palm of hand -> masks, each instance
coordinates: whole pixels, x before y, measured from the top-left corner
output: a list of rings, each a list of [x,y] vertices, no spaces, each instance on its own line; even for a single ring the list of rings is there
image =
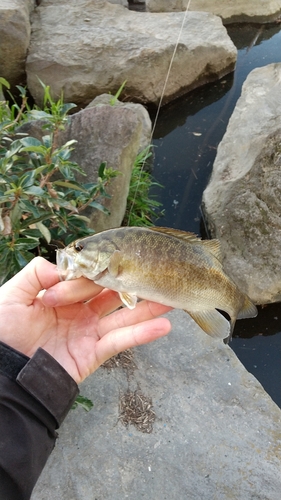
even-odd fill
[[[152,302],[143,301],[133,310],[123,309],[116,311],[121,303],[117,293],[107,290],[103,290],[92,282],[83,278],[69,282],[58,283],[57,267],[41,258],[36,258],[9,282],[1,287],[0,302],[0,340],[31,357],[38,347],[42,347],[58,361],[74,379],[78,383],[83,380],[106,360],[121,351],[138,344],[149,342],[169,332],[170,324],[166,318],[155,318],[170,309]],[[41,293],[46,288],[46,294]]]
[[[32,356],[38,347],[42,347],[58,361],[78,383],[82,381],[102,363],[102,359],[99,360],[99,353],[97,348],[100,338],[99,331],[100,319],[97,313],[94,312],[88,304],[83,304],[79,303],[65,306],[52,308],[44,306],[39,298],[37,299],[30,317],[31,331],[25,333],[28,345],[24,348],[28,350],[27,355]],[[36,312],[40,308],[40,315]]]
[[[1,324],[6,324],[6,336],[0,335],[2,340],[16,349],[31,357],[38,347],[42,347],[58,361],[70,374],[77,381],[82,381],[89,373],[95,369],[96,357],[96,346],[98,339],[99,318],[87,304],[75,304],[59,307],[46,307],[38,297],[31,305],[2,301],[0,306]]]

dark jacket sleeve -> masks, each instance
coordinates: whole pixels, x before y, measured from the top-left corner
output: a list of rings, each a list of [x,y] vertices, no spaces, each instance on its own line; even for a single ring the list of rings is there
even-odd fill
[[[56,431],[66,416],[79,392],[77,384],[57,361],[40,347],[31,359],[1,342],[0,343],[0,500],[29,500],[33,488],[49,456],[54,447],[57,435]]]

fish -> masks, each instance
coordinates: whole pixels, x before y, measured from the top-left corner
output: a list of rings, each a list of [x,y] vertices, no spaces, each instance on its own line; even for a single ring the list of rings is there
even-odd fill
[[[170,228],[158,227],[120,227],[113,229],[109,229],[75,241],[64,248],[57,250],[57,267],[61,280],[71,280],[83,276],[104,287],[118,292],[123,304],[131,309],[135,308],[138,299],[146,299],[186,311],[203,330],[207,334],[215,338],[224,339],[225,343],[231,339],[236,319],[256,317],[258,309],[227,275],[223,269],[220,245],[219,240],[203,240],[193,233]]]

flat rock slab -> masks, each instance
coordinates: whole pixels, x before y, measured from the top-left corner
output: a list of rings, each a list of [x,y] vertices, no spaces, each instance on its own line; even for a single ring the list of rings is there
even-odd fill
[[[217,79],[234,70],[237,54],[237,50],[228,35],[220,18],[208,13],[188,12],[186,18],[183,12],[156,14],[145,12],[141,13],[130,11],[119,5],[111,4],[101,0],[80,0],[70,3],[66,1],[44,0],[32,15],[32,34],[26,66],[28,87],[36,102],[41,104],[43,95],[43,89],[37,78],[51,86],[53,97],[58,98],[63,90],[65,101],[70,101],[83,106],[102,93],[116,93],[124,81],[128,81],[121,98],[128,100],[158,104],[161,98],[176,44],[179,42],[163,97],[163,104],[198,86]],[[59,19],[59,31],[57,25]]]
[[[221,17],[225,23],[243,22],[262,23],[270,22],[277,19],[281,14],[281,0],[268,0],[264,1],[250,0],[193,0],[146,0],[147,9],[152,12],[164,12],[186,10],[187,6],[190,11],[201,11],[210,12]]]
[[[94,407],[87,415],[81,408],[71,412],[62,426],[56,447],[31,497],[35,500],[136,500],[140,499],[151,500],[208,500],[212,499],[227,500],[280,500],[281,482],[281,412],[254,377],[247,372],[229,346],[210,338],[182,311],[168,313],[174,328],[169,336],[152,344],[134,349],[135,372],[127,374],[121,367],[109,371],[102,367],[81,386],[81,393],[94,401]],[[156,419],[151,433],[142,433],[130,424],[127,428],[118,420],[120,399],[127,390],[133,391],[138,390],[142,397],[151,398]]]

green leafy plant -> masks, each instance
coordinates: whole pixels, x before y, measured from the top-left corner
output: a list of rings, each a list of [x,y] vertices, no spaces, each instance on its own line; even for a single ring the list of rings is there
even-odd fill
[[[138,154],[134,163],[129,191],[125,216],[122,225],[125,226],[150,226],[154,225],[153,220],[159,218],[164,213],[161,210],[161,203],[154,199],[150,193],[151,186],[163,187],[158,182],[154,181],[148,169],[148,160],[152,155],[151,146],[149,146]]]
[[[31,111],[27,105],[25,89],[18,87],[22,100],[21,106],[15,103],[11,106],[5,101],[1,101],[0,122],[0,283],[4,282],[26,265],[35,255],[49,252],[51,242],[56,245],[62,241],[67,244],[74,239],[88,235],[94,232],[88,226],[89,219],[84,215],[85,208],[90,207],[109,213],[104,207],[96,201],[96,197],[106,197],[106,187],[111,178],[118,174],[104,163],[100,165],[97,183],[81,183],[76,180],[77,173],[85,175],[82,169],[70,159],[73,148],[76,141],[72,140],[61,146],[57,144],[58,131],[64,127],[68,119],[67,114],[75,106],[71,104],[64,104],[62,97],[56,102],[52,100],[49,87],[42,84],[44,88],[44,110],[36,108]],[[46,133],[41,140],[29,136],[17,135],[14,128],[27,119],[43,119]],[[6,85],[2,78],[0,85]]]

